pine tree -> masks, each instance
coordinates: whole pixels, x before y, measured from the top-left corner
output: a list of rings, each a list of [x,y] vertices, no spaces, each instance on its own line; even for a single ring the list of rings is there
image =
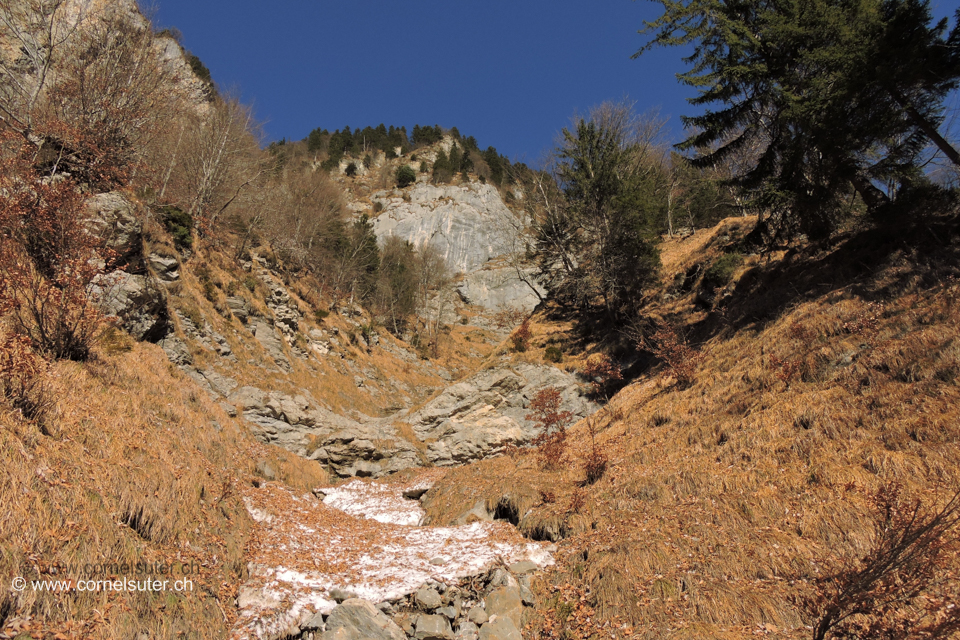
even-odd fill
[[[960,37],[956,28],[945,41],[945,22],[930,27],[929,0],[688,0],[659,0],[665,13],[641,31],[654,37],[637,55],[654,45],[694,45],[690,69],[678,77],[700,92],[690,103],[710,107],[702,115],[682,118],[696,133],[679,145],[681,150],[698,150],[697,165],[712,166],[754,144],[763,150],[749,169],[735,178],[738,185],[756,192],[758,204],[774,213],[774,223],[782,231],[822,236],[831,232],[852,188],[872,210],[879,210],[891,199],[875,184],[905,184],[922,178],[915,164],[929,137],[936,142],[936,128],[942,117],[942,99],[960,77]]]

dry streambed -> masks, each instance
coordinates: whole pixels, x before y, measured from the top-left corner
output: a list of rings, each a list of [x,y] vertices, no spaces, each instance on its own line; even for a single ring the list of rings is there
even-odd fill
[[[523,603],[532,604],[528,574],[553,563],[552,545],[527,541],[514,527],[501,521],[479,522],[453,527],[418,526],[425,516],[417,499],[436,480],[436,470],[425,470],[406,483],[355,480],[339,486],[316,489],[316,494],[297,495],[274,482],[251,488],[243,496],[248,510],[257,522],[259,545],[250,563],[250,580],[241,588],[238,600],[240,615],[234,638],[316,638],[346,640],[365,638],[461,638],[518,638]],[[457,586],[465,577],[482,576],[473,592]]]

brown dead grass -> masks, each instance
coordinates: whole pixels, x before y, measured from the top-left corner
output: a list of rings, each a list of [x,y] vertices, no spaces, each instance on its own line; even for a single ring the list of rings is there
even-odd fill
[[[327,478],[315,464],[306,464],[289,453],[252,442],[244,429],[168,362],[159,347],[137,344],[127,351],[85,365],[58,363],[51,384],[58,400],[58,414],[42,430],[5,412],[0,414],[0,510],[0,575],[4,585],[0,606],[6,613],[3,632],[29,632],[33,638],[95,638],[176,637],[204,628],[204,637],[223,637],[233,621],[235,591],[247,571],[242,551],[249,542],[251,523],[240,497],[240,487],[253,481],[256,462],[264,459],[276,469],[278,478],[301,490],[323,483]],[[197,565],[192,593],[66,593],[12,592],[8,587],[16,576],[36,579],[47,568],[58,565],[133,564],[137,562]],[[76,571],[41,578],[138,578],[134,572],[91,575]]]
[[[532,637],[734,638],[748,635],[807,638],[810,621],[793,603],[792,597],[807,593],[823,558],[864,554],[872,541],[872,494],[881,486],[895,482],[934,507],[960,486],[960,291],[955,242],[921,257],[892,243],[884,251],[858,234],[835,245],[758,263],[741,270],[729,308],[688,315],[690,334],[701,338],[705,358],[692,385],[682,388],[653,369],[620,392],[596,417],[603,449],[611,462],[604,478],[585,487],[582,465],[590,446],[584,421],[572,428],[567,465],[556,473],[539,470],[533,453],[522,452],[449,471],[425,504],[435,523],[447,523],[483,499],[491,509],[503,501],[518,518],[521,530],[534,537],[561,536],[558,566],[541,581],[540,622],[531,629]],[[673,315],[692,306],[691,296],[651,306],[650,315]],[[675,252],[664,261],[681,269],[705,259],[703,254]],[[702,252],[713,253],[715,232],[684,241]],[[809,271],[830,264],[828,272]]]

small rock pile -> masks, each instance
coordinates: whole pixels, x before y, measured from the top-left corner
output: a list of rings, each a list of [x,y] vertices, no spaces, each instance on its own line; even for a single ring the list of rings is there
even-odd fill
[[[524,608],[535,605],[535,598],[530,585],[532,574],[538,568],[533,562],[521,561],[506,567],[495,567],[484,575],[468,579],[455,586],[434,580],[427,581],[415,592],[395,602],[373,603],[336,588],[329,593],[339,604],[328,614],[315,614],[295,628],[286,630],[286,637],[304,640],[472,640],[522,640],[521,630]]]

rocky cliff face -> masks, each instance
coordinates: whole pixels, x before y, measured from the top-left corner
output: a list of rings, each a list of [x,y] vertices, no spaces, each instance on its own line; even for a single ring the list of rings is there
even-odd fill
[[[369,200],[383,209],[373,220],[374,230],[381,241],[391,235],[406,240],[418,248],[430,245],[443,255],[452,271],[463,275],[457,287],[463,301],[491,312],[513,309],[527,313],[533,310],[541,299],[532,286],[542,295],[544,291],[529,278],[520,279],[517,272],[518,255],[524,248],[518,237],[518,229],[522,224],[522,216],[506,206],[498,190],[490,185],[472,182],[458,185],[433,185],[422,180],[409,188],[375,192]],[[520,267],[526,277],[532,274],[528,267]]]
[[[373,221],[375,233],[381,238],[392,236],[403,238],[418,248],[430,244],[444,256],[453,271],[465,273],[475,271],[491,259],[505,254],[512,250],[510,225],[515,216],[504,204],[494,186],[475,183],[463,185],[436,185],[418,183],[408,189],[376,192],[370,199],[383,206],[383,212]]]

